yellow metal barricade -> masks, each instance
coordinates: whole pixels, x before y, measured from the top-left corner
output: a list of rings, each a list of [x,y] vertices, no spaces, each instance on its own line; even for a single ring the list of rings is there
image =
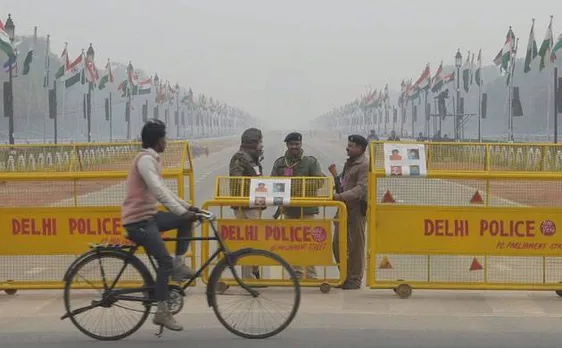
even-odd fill
[[[217,177],[215,199],[204,203],[201,208],[214,211],[218,218],[217,225],[219,233],[229,249],[233,251],[248,247],[267,250],[278,254],[290,264],[294,266],[302,266],[304,270],[301,286],[318,287],[324,292],[328,292],[330,288],[343,284],[346,277],[347,263],[346,257],[342,257],[339,264],[335,262],[333,247],[337,248],[339,255],[347,255],[347,212],[345,204],[332,200],[333,178],[315,178],[291,177],[291,195],[290,204],[283,206],[281,210],[291,207],[307,208],[318,207],[320,213],[312,215],[303,215],[302,211],[299,219],[292,215],[290,219],[281,212],[279,216],[275,216],[278,207],[254,208],[255,216],[249,218],[237,212],[250,206],[248,191],[251,178],[233,177]],[[255,282],[267,286],[290,285],[285,273],[265,265],[255,265],[260,267],[263,277]],[[202,263],[207,259],[217,247],[216,242],[206,242],[202,246]],[[336,225],[340,237],[338,246],[331,245]],[[315,266],[316,278],[312,279],[306,270],[306,266]],[[212,232],[206,223],[201,230],[204,237],[209,236]],[[210,274],[208,269],[203,275],[203,282],[207,281]],[[230,286],[236,283],[232,280],[223,280]],[[261,179],[289,179],[263,177]]]
[[[410,296],[412,288],[431,289],[550,290],[562,291],[562,233],[559,229],[562,224],[562,173],[556,173],[560,170],[559,151],[557,146],[518,144],[426,144],[426,151],[428,172],[426,177],[385,177],[382,143],[371,143],[371,171],[369,181],[370,206],[368,216],[369,235],[367,284],[371,288],[392,288],[402,297]]]
[[[125,180],[133,160],[140,150],[140,143],[98,143],[94,144],[59,145],[17,145],[0,147],[0,271],[0,289],[12,292],[17,289],[34,289],[61,288],[64,272],[76,257],[87,251],[90,243],[126,244],[121,223],[121,206],[125,193]],[[188,201],[194,201],[194,179],[188,142],[170,141],[163,157],[163,179],[169,188]],[[194,251],[186,256],[194,266],[196,256]],[[145,261],[146,255],[138,255]]]

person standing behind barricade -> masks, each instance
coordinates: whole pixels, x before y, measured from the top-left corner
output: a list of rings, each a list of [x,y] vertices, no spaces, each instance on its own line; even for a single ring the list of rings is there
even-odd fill
[[[296,132],[287,135],[284,140],[287,147],[286,153],[275,161],[272,168],[271,176],[300,177],[325,177],[316,158],[312,156],[305,155],[302,146],[302,135]],[[319,212],[318,207],[279,207],[274,217],[278,217],[282,211],[286,219],[302,219],[307,220],[314,219]],[[307,180],[306,185],[307,189],[306,196],[314,196],[317,190],[323,186],[323,180]],[[292,180],[291,187],[291,196],[302,196],[302,180]],[[317,274],[314,266],[306,266],[306,279],[317,279]],[[299,266],[293,266],[298,278],[302,280],[303,274],[303,267]]]
[[[388,141],[400,141],[400,138],[397,136],[396,131],[392,130],[391,133],[390,138],[389,136]]]
[[[346,204],[348,214],[347,219],[348,247],[347,278],[342,287],[345,290],[351,290],[360,289],[364,271],[365,243],[365,233],[368,187],[369,162],[365,155],[368,144],[367,140],[361,135],[350,135],[348,138],[348,144],[346,150],[349,157],[345,164],[341,175],[339,176],[341,185],[341,193],[334,193],[334,200],[341,201]],[[338,226],[337,224],[334,232],[333,249],[336,262],[340,263]]]
[[[229,175],[232,177],[255,177],[263,175],[261,161],[263,158],[263,151],[262,132],[256,128],[249,128],[242,133],[241,140],[241,145],[238,152],[233,155],[230,161],[229,168]],[[230,185],[231,195],[235,197],[249,197],[250,180],[230,179]],[[232,207],[234,209],[236,218],[240,220],[251,219],[260,219],[261,211],[266,208]],[[242,277],[246,279],[252,277],[259,278],[259,267],[255,266],[242,266]]]

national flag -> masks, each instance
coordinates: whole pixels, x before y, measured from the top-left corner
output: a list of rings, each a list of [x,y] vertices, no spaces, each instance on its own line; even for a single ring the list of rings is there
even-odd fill
[[[562,48],[562,33],[561,33],[558,38],[556,44],[553,46],[551,54],[551,61],[553,61],[557,59],[555,52]]]
[[[482,66],[482,60],[481,53],[482,55],[482,50],[480,49],[478,54],[476,70],[474,76],[475,74],[475,83],[480,87],[482,83],[482,78],[481,74],[482,74],[481,70]]]
[[[86,61],[85,74],[86,79],[90,84],[95,85],[96,85],[98,80],[99,80],[99,75],[95,62],[90,60],[86,57],[85,60]]]
[[[28,74],[30,70],[33,57],[33,52],[37,42],[37,27],[34,27],[34,36],[33,43],[24,60],[23,67],[22,75],[26,75]]]
[[[471,61],[470,66],[470,83],[471,87],[473,85],[474,75],[474,66],[475,68],[474,59],[474,53],[472,53]]]
[[[9,57],[16,56],[16,53],[9,36],[5,30],[4,25],[1,20],[0,22],[0,50],[2,50]]]
[[[430,88],[431,81],[430,68],[429,63],[428,63],[420,76],[414,85],[417,88],[421,90],[426,90]]]
[[[127,67],[127,74],[128,80],[130,85],[134,86],[137,85],[138,80],[138,76],[135,74],[135,70],[130,60],[129,63]]]
[[[50,54],[50,35],[47,35],[46,40],[45,57],[45,61],[44,68],[45,66],[44,80],[43,87],[47,88],[48,90],[50,87]]]
[[[453,72],[444,76],[443,77],[444,84],[447,84],[454,81],[455,79],[455,73]]]
[[[62,64],[55,75],[55,79],[58,79],[64,76],[66,71],[69,67],[70,63],[68,57],[67,44],[65,44],[65,48],[64,48],[62,53],[61,54]]]
[[[101,77],[98,88],[101,90],[105,88],[108,83],[113,83],[114,81],[114,76],[111,67],[111,63],[109,58],[108,60],[105,68],[104,75]]]
[[[540,47],[538,54],[541,58],[539,68],[541,72],[545,67],[548,62],[549,58],[552,62],[557,58],[552,56],[551,51],[553,47],[552,21],[553,17],[551,16],[549,25],[546,32],[545,37]]]
[[[65,80],[65,88],[69,88],[75,85],[77,83],[81,81],[83,85],[85,81],[84,70],[84,55],[82,52],[69,66],[65,74],[66,75]]]
[[[389,93],[388,84],[386,84],[385,87],[384,101],[387,103],[389,102]]]
[[[463,66],[463,86],[464,90],[468,93],[469,92],[470,82],[470,73],[471,75],[470,68],[470,52],[468,52],[467,58]]]
[[[524,65],[524,72],[527,73],[531,70],[530,66],[532,61],[535,59],[538,54],[537,46],[535,38],[534,29],[535,19],[533,19],[528,42],[525,60]]]
[[[506,72],[508,71],[508,67],[510,63],[514,48],[515,44],[515,36],[510,26],[509,28],[504,45],[498,53],[494,59],[494,64],[500,67],[500,71]]]
[[[117,90],[121,92],[121,97],[125,97],[129,93],[128,86],[128,79],[124,79],[119,85]]]
[[[138,88],[138,93],[139,95],[143,95],[150,94],[152,89],[152,86],[153,82],[152,77],[151,77],[144,80],[139,81]]]
[[[441,62],[437,70],[437,71],[432,79],[431,87],[431,91],[434,93],[438,92],[442,87],[443,85],[443,80],[441,75],[442,73],[443,67],[443,63],[441,60]]]
[[[4,72],[8,73],[11,70],[17,73],[17,61],[16,56],[9,56],[7,61],[5,62],[3,66]]]

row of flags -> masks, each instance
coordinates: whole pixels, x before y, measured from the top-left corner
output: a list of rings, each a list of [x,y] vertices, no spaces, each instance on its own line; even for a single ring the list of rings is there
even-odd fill
[[[535,19],[532,19],[532,22],[525,56],[524,67],[524,72],[527,73],[533,70],[531,66],[535,59],[539,59],[539,71],[541,71],[550,63],[554,63],[557,59],[556,52],[562,48],[562,33],[560,33],[555,44],[552,25],[553,19],[551,15],[549,24],[540,47],[537,46],[535,35]],[[506,41],[503,48],[496,56],[493,62],[497,65],[500,65],[503,71],[507,71],[510,61],[509,57],[517,55],[517,48],[515,42],[515,36],[510,26],[507,36],[506,34]]]
[[[208,111],[227,114],[231,116],[236,116],[247,120],[251,119],[250,115],[240,109],[230,106],[225,103],[201,94],[195,99],[191,88],[183,92],[178,83],[172,86],[171,81],[165,81],[157,76],[141,77],[139,72],[133,66],[130,60],[127,66],[127,77],[117,85],[117,89],[123,98],[153,94],[155,95],[154,102],[158,104],[168,103],[172,104],[176,102]],[[114,67],[109,58],[104,68],[100,72],[93,59],[88,58],[88,52],[81,51],[75,59],[70,59],[68,48],[68,44],[66,44],[60,56],[62,63],[55,72],[54,81],[51,81],[50,74],[51,64],[49,55],[50,51],[50,38],[47,34],[46,46],[44,87],[49,88],[57,81],[61,81],[66,89],[88,83],[90,89],[102,91],[115,82]],[[4,72],[18,72],[18,53],[17,48],[22,41],[12,42],[0,19],[0,50],[6,54],[8,59],[3,65]],[[30,71],[37,39],[37,27],[35,27],[33,42],[29,51],[24,58],[22,74],[27,75]]]
[[[17,59],[18,53],[17,48],[22,41],[19,41],[12,43],[8,34],[5,29],[3,22],[0,19],[0,50],[4,52],[7,55],[8,59],[3,65],[3,70],[7,73],[11,71],[17,73],[18,69]],[[33,57],[33,52],[36,44],[37,38],[37,28],[35,28],[34,34],[34,38],[33,43],[30,49],[27,53],[24,59],[23,65],[23,69],[22,74],[25,75],[29,74],[32,61]]]
[[[415,80],[402,80],[398,102],[398,106],[403,106],[409,101],[418,100],[422,92],[430,92],[437,95],[456,78],[454,71],[448,74],[443,73],[443,64],[442,60],[432,77],[429,62],[425,67],[419,77]],[[552,25],[553,17],[552,15],[543,40],[538,47],[535,37],[535,19],[532,20],[523,69],[524,73],[529,73],[535,60],[539,60],[538,67],[539,72],[557,59],[556,52],[562,48],[562,32],[555,42]],[[334,109],[323,117],[343,116],[351,114],[357,109],[389,107],[388,84],[384,87],[384,93],[375,90],[364,95],[352,102]],[[508,85],[514,72],[514,65],[517,54],[517,41],[513,29],[509,27],[505,41],[499,51],[494,57],[493,64],[499,67],[501,73],[506,75]],[[460,69],[462,76],[462,88],[467,94],[473,85],[481,87],[483,83],[482,68],[483,57],[481,48],[477,55],[469,51]]]

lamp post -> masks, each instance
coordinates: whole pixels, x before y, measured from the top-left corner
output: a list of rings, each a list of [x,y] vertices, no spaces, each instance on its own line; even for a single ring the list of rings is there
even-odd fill
[[[5,114],[9,119],[9,144],[15,144],[14,133],[14,121],[13,88],[13,83],[12,64],[11,57],[9,57],[9,82],[8,98],[9,102],[7,107],[7,109],[5,105]],[[11,43],[12,45],[15,37],[15,26],[10,13],[4,27],[5,32],[8,34]],[[15,59],[15,57],[12,58]]]
[[[456,99],[456,113],[454,119],[454,123],[455,141],[459,141],[460,135],[460,112],[461,114],[460,105],[460,68],[462,64],[462,55],[459,48],[455,56],[455,66],[457,70],[456,77],[457,82]]]
[[[91,109],[92,111],[91,95],[93,88],[93,83],[91,80],[88,87],[87,102],[87,122],[88,142],[91,142]],[[87,69],[93,68],[94,61],[95,53],[91,43],[86,53],[86,57],[87,61],[86,63]]]
[[[160,84],[160,80],[157,74],[155,74],[155,76],[153,79],[153,83],[155,91],[156,96],[155,100],[155,104],[154,108],[156,111],[157,112],[153,112],[153,117],[159,119],[159,102]]]

